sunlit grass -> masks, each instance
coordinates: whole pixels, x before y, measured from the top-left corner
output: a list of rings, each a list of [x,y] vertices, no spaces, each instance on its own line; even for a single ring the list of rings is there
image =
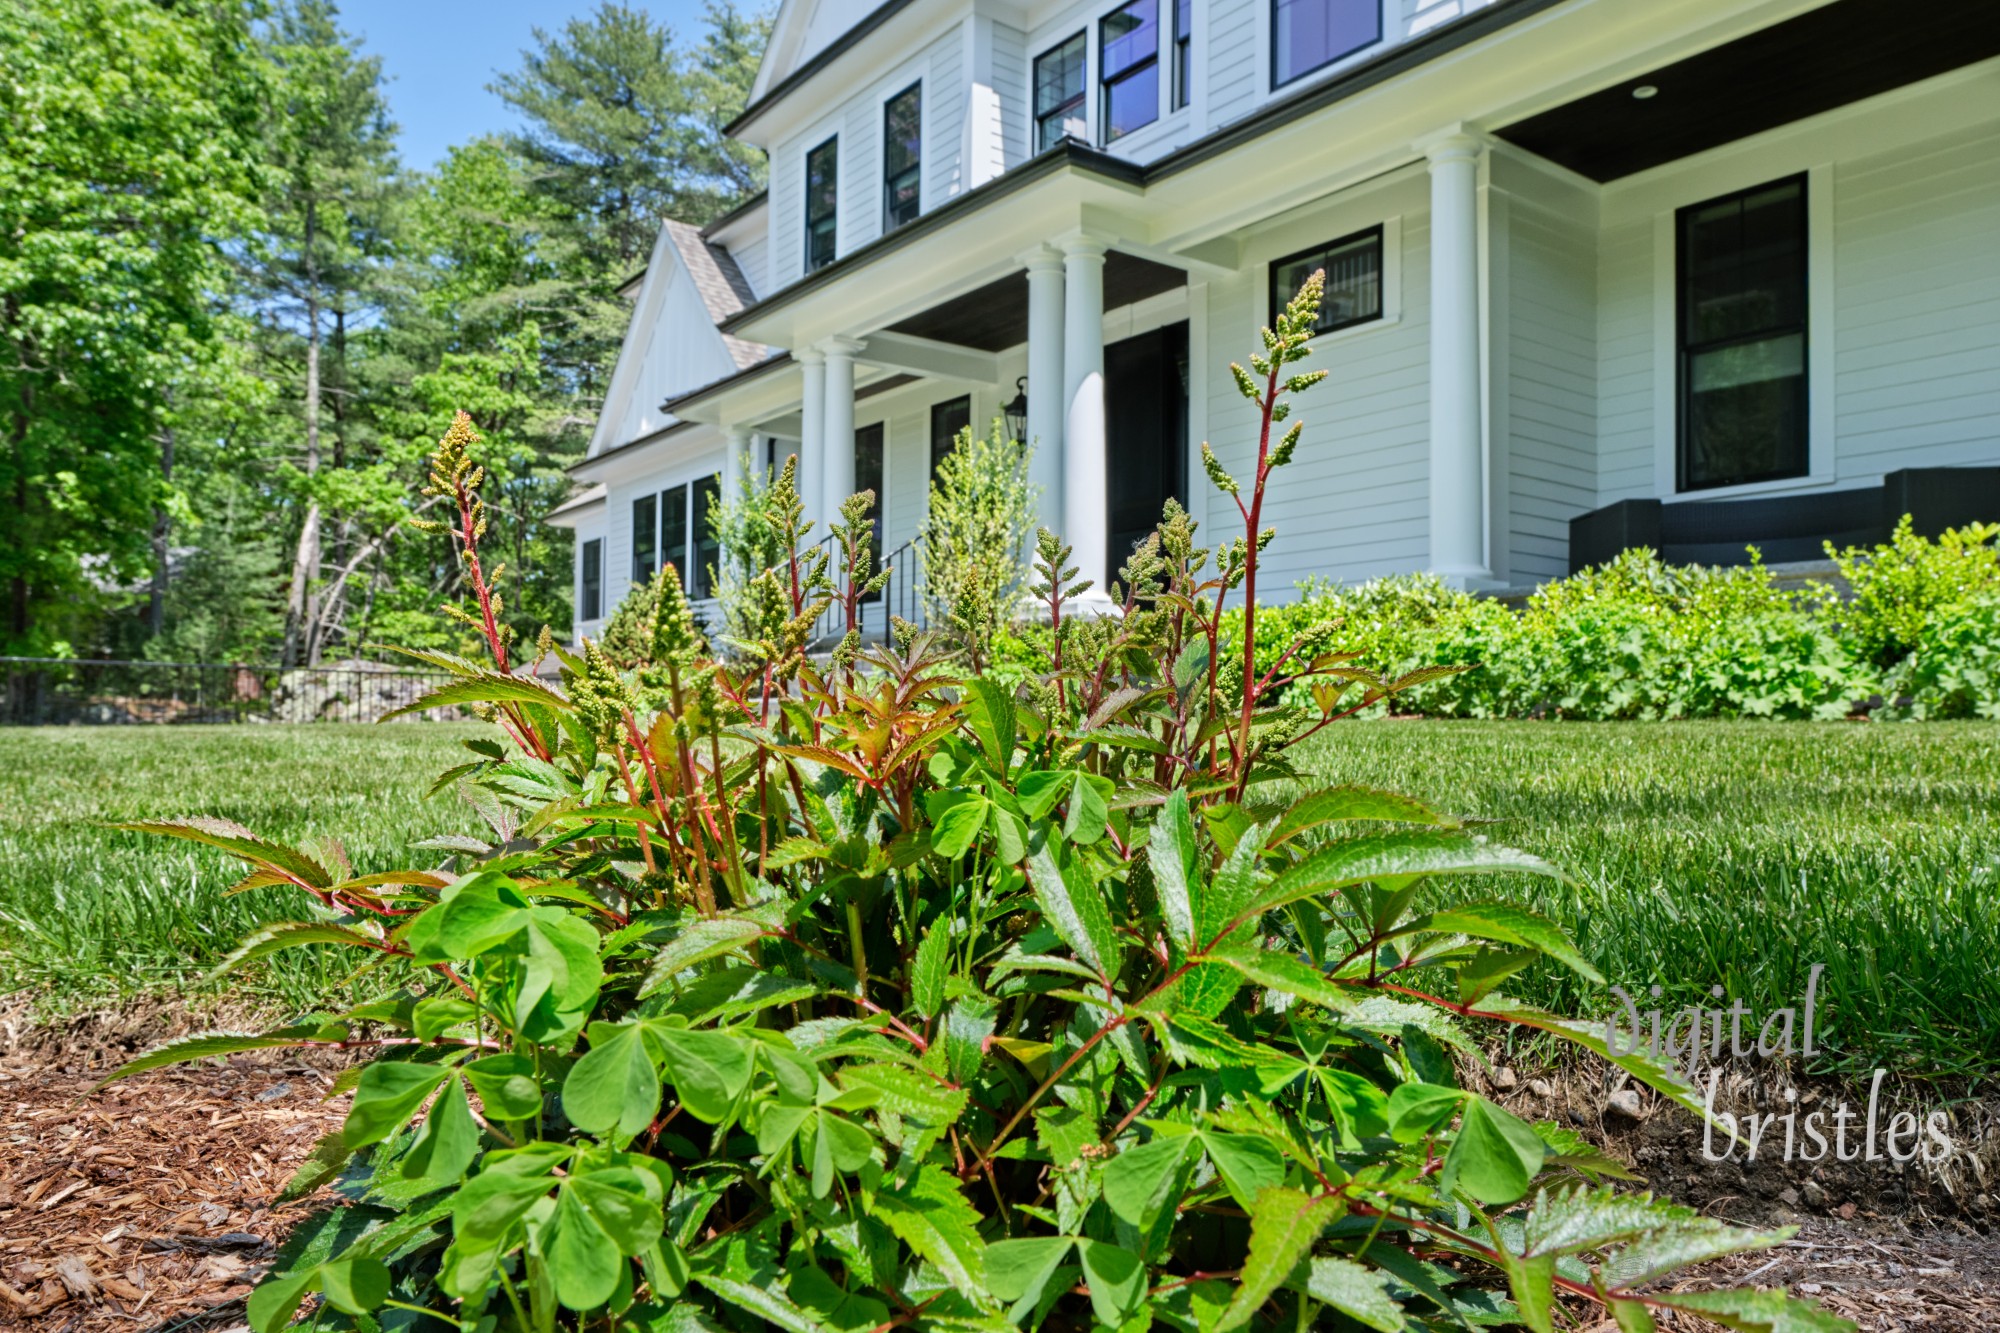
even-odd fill
[[[477,727],[424,724],[376,725],[0,729],[0,990],[30,990],[43,1011],[58,1011],[143,991],[206,989],[205,973],[245,935],[264,922],[297,918],[308,900],[292,891],[267,889],[226,897],[241,864],[212,849],[103,827],[114,821],[203,814],[229,818],[279,841],[337,837],[358,870],[384,869],[437,855],[409,850],[411,843],[440,832],[472,829],[470,811],[453,797],[421,799],[435,776],[463,753],[454,742]],[[293,950],[267,961],[234,982],[252,1002],[307,1008],[341,989],[352,958],[330,950]]]
[[[1919,1075],[1966,1073],[2000,1064],[2000,727],[1990,723],[1876,725],[1727,723],[1607,724],[1384,722],[1333,728],[1309,761],[1322,778],[1398,788],[1462,813],[1497,820],[1494,836],[1549,858],[1574,877],[1569,885],[1520,877],[1481,889],[1528,900],[1569,928],[1606,977],[1641,998],[1653,983],[1667,988],[1661,1004],[1720,1006],[1707,993],[1717,983],[1761,1013],[1802,1000],[1812,964],[1826,964],[1818,990],[1820,1029],[1843,1067],[1895,1066]],[[1604,1015],[1612,1002],[1576,977],[1544,967],[1509,988],[1572,1013]]]
[[[1811,964],[1824,962],[1819,1027],[1846,1066],[1890,1064],[1921,1074],[1967,1073],[2000,1063],[2000,726],[1979,723],[1888,725],[1390,722],[1341,725],[1315,743],[1307,762],[1325,779],[1392,787],[1497,823],[1494,835],[1552,859],[1574,877],[1568,885],[1521,879],[1483,889],[1529,900],[1568,926],[1607,977],[1637,994],[1656,982],[1668,988],[1667,1003],[1705,1002],[1714,983],[1761,1011],[1800,1000]],[[217,814],[286,841],[337,836],[359,870],[424,861],[409,845],[436,832],[473,830],[471,813],[453,797],[421,798],[471,728],[414,726],[0,730],[0,990],[30,989],[51,1010],[142,991],[203,988],[205,972],[258,923],[298,915],[301,904],[277,890],[225,897],[235,864],[217,851],[106,829],[104,823],[150,816]],[[242,979],[250,997],[297,1009],[322,1001],[344,983],[346,959],[328,950],[287,952]],[[1605,1014],[1605,994],[1543,967],[1511,988],[1575,1014]]]

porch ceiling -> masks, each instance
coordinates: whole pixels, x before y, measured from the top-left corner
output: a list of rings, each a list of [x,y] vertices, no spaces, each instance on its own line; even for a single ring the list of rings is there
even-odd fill
[[[2000,5],[1993,0],[1943,0],[1916,6],[1908,0],[1837,0],[1824,6],[1498,129],[1498,137],[1597,181],[1607,182],[1999,55]],[[1636,99],[1634,88],[1656,87],[1657,95]]]
[[[1025,343],[1028,335],[1028,286],[1025,272],[1018,271],[890,325],[888,331],[990,352],[997,352]],[[1186,271],[1114,249],[1106,253],[1103,275],[1105,310],[1111,311],[1186,285]]]

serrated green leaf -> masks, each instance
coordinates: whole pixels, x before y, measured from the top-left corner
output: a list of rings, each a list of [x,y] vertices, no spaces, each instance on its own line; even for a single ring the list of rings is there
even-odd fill
[[[974,676],[967,681],[962,713],[979,744],[988,763],[998,774],[1005,775],[1011,763],[1017,730],[1016,713],[1012,695],[1004,685],[986,676]]]
[[[922,936],[912,963],[910,975],[910,995],[912,1006],[926,1019],[935,1016],[943,1006],[951,938],[951,934],[940,921]]]
[[[979,1235],[979,1215],[948,1174],[936,1166],[920,1166],[906,1186],[878,1192],[875,1214],[915,1253],[932,1264],[967,1298],[980,1303],[988,1298],[984,1244]]]
[[[1240,1274],[1237,1292],[1216,1326],[1215,1333],[1224,1333],[1247,1324],[1272,1293],[1285,1283],[1326,1228],[1344,1212],[1344,1204],[1338,1196],[1309,1196],[1296,1188],[1276,1187],[1262,1191],[1249,1209],[1251,1224],[1249,1250]]]
[[[1668,1308],[1687,1311],[1741,1333],[1855,1333],[1856,1324],[1777,1290],[1729,1290],[1704,1292],[1667,1292],[1652,1297],[1657,1303]]]
[[[1305,1290],[1313,1299],[1331,1307],[1366,1327],[1386,1333],[1397,1333],[1405,1327],[1406,1319],[1402,1308],[1388,1293],[1386,1276],[1345,1258],[1334,1256],[1315,1256],[1309,1263]]]
[[[203,843],[282,874],[290,881],[318,888],[327,888],[335,879],[317,860],[298,849],[262,838],[246,827],[225,819],[198,816],[178,819],[146,820],[115,824],[114,828]]]
[[[1284,1173],[1284,1155],[1278,1146],[1256,1135],[1229,1133],[1203,1129],[1198,1132],[1199,1140],[1232,1198],[1248,1212],[1262,1190],[1282,1184]]]
[[[697,963],[741,948],[764,934],[766,927],[758,921],[743,917],[719,916],[692,921],[657,951],[640,993],[643,998],[668,987],[680,973]]]
[[[1373,833],[1335,842],[1311,854],[1279,877],[1245,914],[1249,919],[1294,901],[1377,879],[1450,874],[1528,873],[1560,877],[1560,872],[1538,857],[1490,842],[1484,836],[1456,830],[1413,829]]]
[[[1279,820],[1269,839],[1269,846],[1277,847],[1311,830],[1330,823],[1346,821],[1387,821],[1455,828],[1460,822],[1457,818],[1441,813],[1407,796],[1357,785],[1348,785],[1311,793],[1294,802]]]
[[[377,721],[388,722],[398,717],[437,708],[486,703],[497,704],[523,704],[568,711],[571,705],[563,696],[532,678],[507,675],[482,668],[476,676],[443,686],[424,695],[413,702],[383,714]]]
[[[354,928],[328,922],[316,923],[286,922],[264,926],[247,937],[212,969],[209,975],[211,979],[222,977],[242,964],[292,948],[313,944],[331,944],[375,948],[380,946],[373,938]]]
[[[1120,953],[1101,890],[1080,857],[1060,855],[1053,840],[1043,833],[1029,855],[1029,879],[1050,925],[1077,956],[1101,978],[1107,980]]]
[[[1195,948],[1194,882],[1199,873],[1198,846],[1185,791],[1177,790],[1169,794],[1154,825],[1146,850],[1169,943],[1185,953]]]
[[[93,1090],[146,1071],[198,1059],[224,1056],[246,1051],[308,1044],[309,1037],[300,1029],[283,1029],[270,1033],[258,1034],[205,1033],[170,1041],[127,1062],[94,1086]]]
[[[1603,984],[1603,976],[1586,960],[1557,925],[1529,909],[1505,902],[1476,902],[1442,909],[1411,925],[1532,949],[1558,960],[1591,982]]]

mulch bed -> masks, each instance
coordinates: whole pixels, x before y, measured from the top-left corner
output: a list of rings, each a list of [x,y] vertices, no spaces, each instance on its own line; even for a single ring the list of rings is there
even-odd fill
[[[129,1009],[52,1029],[27,1029],[0,1014],[0,1325],[41,1333],[223,1333],[243,1327],[243,1303],[290,1225],[311,1205],[272,1206],[275,1195],[316,1142],[344,1118],[346,1098],[322,1101],[335,1072],[284,1052],[261,1052],[145,1075],[92,1094],[89,1089],[107,1071],[168,1033],[219,1024],[211,1014],[196,1025],[170,1011]],[[1710,1212],[1744,1221],[1798,1223],[1801,1235],[1776,1249],[1711,1265],[1686,1285],[1784,1285],[1857,1322],[1864,1333],[1963,1333],[2000,1329],[2000,1240],[1980,1218],[1910,1220],[1897,1209],[1863,1209],[1830,1200],[1824,1213],[1746,1211],[1743,1197],[1722,1191],[1705,1201]],[[1631,1161],[1639,1136],[1612,1135],[1612,1148]],[[1681,1318],[1662,1327],[1693,1330],[1697,1323]]]
[[[126,1040],[87,1023],[67,1041],[28,1040],[0,1053],[0,1326],[42,1333],[81,1333],[85,1330],[216,1330],[242,1325],[243,1303],[299,1208],[271,1209],[273,1198],[320,1136],[339,1126],[346,1102],[321,1102],[332,1076],[283,1052],[253,1054],[136,1077],[93,1094],[90,1086],[132,1052]]]

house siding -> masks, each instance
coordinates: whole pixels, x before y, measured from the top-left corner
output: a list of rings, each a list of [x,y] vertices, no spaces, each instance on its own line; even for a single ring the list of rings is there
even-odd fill
[[[1507,528],[1505,579],[1516,584],[1566,574],[1568,521],[1595,506],[1597,487],[1596,401],[1597,347],[1594,219],[1538,204],[1528,186],[1507,199],[1505,213],[1505,314],[1504,449]]]

